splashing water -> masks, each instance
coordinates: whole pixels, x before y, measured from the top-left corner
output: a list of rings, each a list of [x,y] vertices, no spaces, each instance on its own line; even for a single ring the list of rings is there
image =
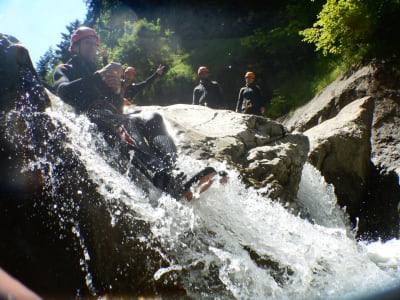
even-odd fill
[[[304,167],[297,200],[305,218],[290,213],[280,204],[260,195],[253,189],[246,189],[240,181],[236,170],[229,170],[225,163],[210,162],[218,170],[227,170],[230,180],[226,185],[215,184],[198,198],[188,203],[179,202],[167,195],[151,189],[148,193],[110,165],[107,157],[110,153],[98,153],[98,146],[106,147],[102,138],[93,133],[92,126],[85,117],[76,117],[72,114],[49,111],[51,117],[68,128],[71,148],[77,153],[86,167],[91,178],[99,187],[99,191],[110,204],[116,199],[125,203],[142,218],[151,224],[152,233],[162,244],[163,254],[170,263],[169,267],[159,269],[154,275],[154,280],[163,280],[168,273],[179,272],[184,275],[184,286],[188,295],[194,298],[212,299],[344,299],[396,285],[400,276],[400,244],[398,240],[368,244],[355,240],[344,211],[337,207],[333,188],[325,183],[319,172],[307,163]],[[178,167],[190,175],[205,166],[205,162],[181,155],[178,160]]]
[[[303,168],[301,185],[300,184],[297,196],[297,202],[303,213],[308,219],[317,224],[327,227],[337,227],[351,229],[350,221],[345,213],[345,210],[338,208],[334,191],[334,186],[326,183],[318,170],[310,164],[306,163]]]

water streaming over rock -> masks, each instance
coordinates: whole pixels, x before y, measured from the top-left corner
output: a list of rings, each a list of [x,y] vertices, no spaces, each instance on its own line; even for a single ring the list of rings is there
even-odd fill
[[[151,246],[168,264],[154,269],[153,281],[168,284],[180,284],[188,296],[197,299],[348,299],[397,284],[400,276],[400,244],[398,240],[368,244],[356,240],[344,211],[337,206],[333,188],[325,182],[317,170],[307,163],[304,167],[298,197],[300,213],[291,213],[283,205],[261,196],[254,189],[246,189],[238,178],[238,172],[227,168],[224,163],[211,163],[214,168],[227,170],[230,179],[227,185],[214,184],[209,190],[189,203],[179,202],[151,188],[149,184],[137,184],[118,171],[113,164],[117,160],[112,149],[108,149],[101,137],[84,116],[77,117],[72,113],[49,109],[48,113],[56,126],[65,127],[69,141],[66,146],[79,156],[108,209],[112,226],[125,212],[114,205],[121,202],[135,217],[149,224],[150,235],[140,237],[142,242],[150,243],[150,239],[157,241],[157,247]],[[82,263],[89,289],[96,294],[96,287],[88,266],[91,258],[84,239],[80,236],[79,228],[85,224],[76,224],[74,230],[79,239],[83,255]],[[178,161],[179,168],[190,174],[205,166],[205,162],[182,155]],[[123,240],[138,239],[137,235],[128,235]],[[128,260],[121,273],[130,268]]]

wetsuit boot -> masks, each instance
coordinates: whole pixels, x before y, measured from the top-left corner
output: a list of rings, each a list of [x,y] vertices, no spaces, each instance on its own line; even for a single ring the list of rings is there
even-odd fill
[[[179,200],[183,199],[188,201],[192,199],[195,193],[201,193],[207,190],[211,186],[214,181],[216,176],[219,175],[221,184],[226,182],[227,174],[223,171],[218,173],[213,167],[207,167],[188,180],[187,181],[185,173],[180,173],[174,176],[172,172],[168,172],[162,171],[156,173],[153,179],[153,184],[176,199]]]

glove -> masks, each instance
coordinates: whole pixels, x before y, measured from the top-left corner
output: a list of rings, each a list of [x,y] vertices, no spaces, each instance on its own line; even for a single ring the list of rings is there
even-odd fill
[[[121,80],[122,72],[122,67],[121,63],[111,62],[97,72],[108,87],[109,87],[113,90],[115,94],[120,94],[121,90]]]

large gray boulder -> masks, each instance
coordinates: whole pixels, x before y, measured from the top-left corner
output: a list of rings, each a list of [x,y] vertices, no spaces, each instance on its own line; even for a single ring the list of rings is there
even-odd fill
[[[400,196],[399,182],[400,162],[400,133],[398,129],[400,125],[400,66],[392,61],[375,61],[369,64],[350,71],[336,79],[312,100],[292,113],[280,119],[285,126],[292,132],[304,132],[311,140],[311,149],[308,160],[321,171],[329,183],[333,183],[340,204],[348,209],[354,224],[358,223],[359,234],[367,238],[389,238],[396,237],[398,233],[398,207]]]
[[[353,214],[359,210],[359,206],[364,196],[364,192],[370,170],[370,128],[372,120],[373,104],[373,100],[369,97],[365,97],[349,104],[342,109],[337,116],[311,128],[303,133],[310,139],[311,148],[309,154],[309,160],[322,174],[326,180],[335,186],[335,191],[341,202],[342,206],[346,206],[349,212]]]
[[[367,66],[357,69],[353,72],[349,72],[339,77],[326,87],[310,101],[293,112],[278,119],[288,128],[289,131],[298,131],[303,132],[310,128],[334,117],[338,114],[343,107],[355,100],[371,94],[370,90],[372,86],[371,79],[371,75],[374,69],[372,65],[367,65]]]
[[[301,175],[302,168],[306,160],[309,147],[308,139],[302,134],[289,134],[284,126],[278,122],[257,116],[241,114],[226,110],[216,110],[201,106],[179,104],[165,107],[142,107],[143,110],[155,110],[161,113],[165,119],[171,124],[177,133],[176,140],[179,140],[180,151],[197,159],[226,161],[228,165],[240,171],[241,176],[246,184],[259,190],[262,194],[283,202],[293,203],[297,193]]]

